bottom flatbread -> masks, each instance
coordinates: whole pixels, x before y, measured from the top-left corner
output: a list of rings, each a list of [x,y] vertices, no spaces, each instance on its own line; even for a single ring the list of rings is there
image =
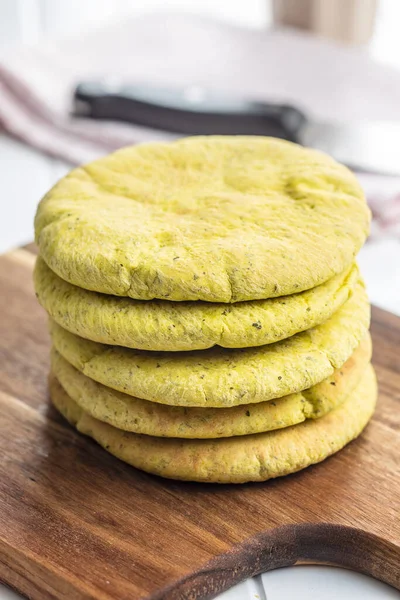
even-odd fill
[[[63,416],[82,433],[91,437],[112,454],[133,466],[147,472],[168,478],[202,482],[225,483],[242,483],[252,481],[263,481],[298,471],[310,465],[321,461],[336,452],[359,435],[373,414],[377,396],[376,378],[373,368],[369,365],[356,388],[340,406],[319,419],[306,421],[298,425],[270,432],[238,437],[203,440],[186,440],[171,438],[161,438],[121,431],[88,415],[69,397],[55,377],[50,375],[50,392],[53,403]]]

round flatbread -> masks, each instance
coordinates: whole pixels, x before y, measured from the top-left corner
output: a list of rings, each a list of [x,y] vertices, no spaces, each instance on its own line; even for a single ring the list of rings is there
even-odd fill
[[[359,276],[355,265],[321,285],[295,295],[272,299],[236,303],[231,305],[200,302],[142,301],[106,295],[82,289],[63,280],[50,270],[42,259],[38,258],[34,274],[35,289],[39,301],[53,319],[66,330],[88,339],[107,344],[152,351],[183,351],[209,348],[215,345],[232,348],[251,347],[273,343],[315,326],[325,321],[348,299]]]
[[[53,188],[40,203],[35,220],[36,241],[48,266],[63,279],[85,289],[138,299],[199,300],[222,302],[262,299],[292,294],[315,287],[342,272],[353,262],[368,233],[370,216],[361,187],[352,173],[326,155],[285,141],[264,137],[211,136],[189,138],[171,143],[153,143],[126,148],[73,171]]]
[[[225,349],[218,347],[195,352],[170,353],[149,352],[105,345],[86,340],[68,332],[55,323],[51,322],[51,333],[54,346],[69,363],[89,377],[112,388],[136,397],[168,405],[210,407],[226,407],[265,401],[306,389],[328,377],[349,358],[368,330],[370,317],[370,308],[363,284],[359,280],[350,298],[328,321],[314,328],[277,343],[255,348],[237,349]]]
[[[55,378],[50,378],[50,390],[52,401],[59,411],[82,433],[94,439],[110,453],[133,466],[150,473],[168,478],[203,482],[224,483],[242,483],[252,481],[263,481],[298,471],[310,465],[321,461],[336,452],[360,434],[373,414],[377,396],[376,378],[373,369],[370,365],[356,388],[340,406],[319,419],[308,420],[298,425],[275,431],[245,436],[208,440],[181,440],[173,438],[160,438],[121,431],[86,414],[67,394]]]
[[[357,385],[371,358],[371,340],[369,333],[347,362],[327,379],[302,393],[294,394],[266,402],[229,408],[201,408],[168,406],[136,398],[109,388],[92,380],[81,373],[71,365],[53,348],[51,355],[51,370],[66,392],[86,413],[99,420],[122,430],[159,437],[194,438],[215,438],[245,435],[274,430],[298,424],[308,418],[319,418],[343,402]]]

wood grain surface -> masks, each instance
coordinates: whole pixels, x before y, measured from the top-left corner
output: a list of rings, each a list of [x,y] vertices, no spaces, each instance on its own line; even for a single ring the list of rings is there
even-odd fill
[[[49,341],[46,316],[36,301],[32,287],[33,247],[28,247],[0,257],[0,579],[34,600],[61,599],[93,599],[106,600],[210,598],[241,580],[264,571],[301,562],[322,562],[345,566],[373,576],[400,589],[400,319],[382,310],[373,309],[374,362],[381,387],[376,415],[361,437],[335,456],[300,473],[265,483],[231,486],[178,483],[147,475],[122,463],[73,430],[49,406],[46,380],[49,366]]]

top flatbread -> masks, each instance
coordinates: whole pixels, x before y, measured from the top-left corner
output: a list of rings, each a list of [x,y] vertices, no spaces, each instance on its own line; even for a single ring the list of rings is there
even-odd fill
[[[157,300],[148,302],[112,296],[82,289],[63,280],[51,271],[43,260],[38,256],[34,274],[35,291],[40,303],[57,323],[72,333],[97,342],[145,350],[178,351],[204,349],[217,345],[235,348],[256,346],[273,343],[324,322],[348,299],[359,277],[358,268],[354,266],[317,287],[290,296],[236,303],[228,306],[220,303],[192,302],[174,302]]]
[[[51,269],[65,280],[85,289],[139,299],[199,300],[225,302],[271,298],[296,293],[319,285],[347,268],[364,242],[369,228],[369,213],[361,188],[351,172],[324,154],[273,138],[221,136],[189,138],[172,143],[155,143],[127,148],[73,171],[53,188],[40,203],[35,221],[36,240],[42,256]]]

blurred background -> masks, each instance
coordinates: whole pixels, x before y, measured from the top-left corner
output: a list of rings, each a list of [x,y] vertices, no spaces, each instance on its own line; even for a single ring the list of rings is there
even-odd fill
[[[264,29],[276,23],[307,29],[315,33],[353,44],[369,44],[368,52],[373,56],[395,65],[400,65],[400,56],[398,38],[398,23],[400,16],[400,8],[398,0],[211,0],[0,0],[0,46],[2,50],[19,43],[36,43],[48,38],[84,33],[90,28],[105,24],[111,19],[161,11],[188,12],[218,19],[249,28]]]
[[[305,112],[312,120],[353,125],[359,122],[366,142],[372,143],[362,125],[383,120],[400,129],[400,4],[399,0],[0,0],[0,165],[2,192],[0,204],[0,252],[30,241],[33,237],[32,222],[37,202],[50,186],[74,165],[87,161],[126,144],[172,136],[165,132],[123,123],[71,117],[74,89],[79,82],[103,81],[110,89],[129,84],[176,86],[196,94],[204,88],[225,94],[225,98],[243,96],[254,101],[288,103]],[[396,172],[358,172],[374,216],[370,241],[361,252],[360,260],[372,301],[382,307],[400,314],[400,143],[398,155],[382,136],[375,146],[379,155],[398,165]],[[364,144],[360,142],[354,149],[362,155]]]

